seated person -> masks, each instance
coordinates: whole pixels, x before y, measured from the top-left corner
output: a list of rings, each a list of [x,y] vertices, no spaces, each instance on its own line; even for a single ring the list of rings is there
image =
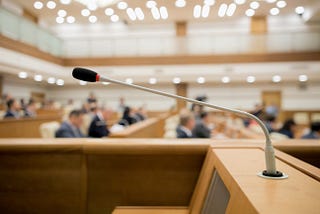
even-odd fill
[[[36,107],[35,103],[31,98],[28,104],[25,109],[24,114],[25,117],[35,117],[36,115]]]
[[[282,127],[278,132],[279,133],[285,135],[289,138],[294,138],[294,133],[296,128],[296,124],[294,120],[293,119],[289,119],[287,120],[286,120]]]
[[[107,123],[106,121],[111,118],[112,114],[112,110],[108,109],[100,109],[102,110],[98,110],[93,118],[93,119],[90,124],[88,133],[89,137],[99,138],[108,136],[110,132],[108,128]]]
[[[198,138],[210,138],[211,136],[211,131],[208,127],[209,121],[209,116],[207,112],[203,112],[201,113],[200,114],[200,120],[197,120],[196,123],[195,127],[193,128],[192,133],[193,137]]]
[[[19,111],[21,110],[20,103],[18,102],[14,99],[9,99],[7,102],[7,111],[5,115],[4,114],[4,118],[19,118],[20,116]]]
[[[146,112],[144,108],[145,107],[139,107],[134,115],[134,119],[137,121],[141,121],[145,120],[147,116],[146,117]]]
[[[180,114],[180,121],[178,126],[176,129],[176,134],[177,138],[191,138],[193,137],[192,132],[193,127],[194,129],[195,124],[195,120],[193,114],[189,113],[182,113],[184,114]]]
[[[119,122],[120,125],[127,126],[131,125],[137,122],[135,118],[133,116],[133,112],[131,108],[127,106],[126,108],[125,106],[125,109],[123,113],[123,115],[120,121]]]
[[[80,128],[83,122],[83,112],[80,110],[74,110],[70,112],[68,120],[62,123],[60,127],[56,132],[55,136],[58,138],[79,138],[86,137],[81,133]]]
[[[315,122],[311,123],[311,127],[310,127],[311,129],[309,133],[303,136],[302,135],[302,139],[320,139],[320,121]]]

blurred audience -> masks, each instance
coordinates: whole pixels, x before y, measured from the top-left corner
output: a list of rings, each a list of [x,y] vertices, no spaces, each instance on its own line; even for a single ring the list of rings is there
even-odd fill
[[[88,133],[89,137],[99,138],[108,136],[110,132],[108,128],[107,122],[111,117],[113,112],[111,111],[113,110],[106,108],[102,108],[104,109],[97,110],[97,111],[90,124]]]
[[[127,106],[128,107],[125,107],[122,118],[121,119],[119,122],[120,125],[125,126],[129,126],[137,122],[135,118],[133,117],[134,115],[131,107]]]
[[[37,113],[36,115],[36,106],[35,102],[31,99],[30,99],[28,104],[24,110],[24,116],[27,117],[36,117]]]
[[[211,136],[211,131],[208,126],[209,126],[210,121],[209,120],[209,116],[207,112],[202,112],[200,115],[200,120],[196,120],[196,124],[192,130],[192,136],[196,138],[210,138]]]
[[[81,110],[74,110],[70,112],[68,120],[62,123],[60,127],[56,132],[55,136],[58,138],[80,138],[85,137],[81,131],[80,132],[80,128],[83,122],[83,111]]]
[[[125,98],[124,97],[120,97],[119,99],[118,110],[117,108],[118,113],[123,114],[123,113],[125,110],[126,106],[125,102]]]
[[[4,116],[4,118],[20,118],[20,113],[21,107],[19,102],[15,99],[11,98],[12,99],[7,100],[7,111]]]
[[[133,118],[134,116],[134,118],[137,122],[145,120],[147,117],[146,111],[144,107],[142,106],[143,107],[139,107],[134,114]]]
[[[90,92],[89,97],[87,99],[87,103],[91,104],[92,103],[96,103],[97,101],[97,100],[93,92]]]
[[[305,135],[302,136],[302,139],[320,139],[320,121],[315,121],[317,122],[312,122],[310,126],[310,132]]]
[[[179,124],[177,128],[176,127],[176,132],[177,138],[192,138],[193,136],[192,131],[195,125],[195,121],[194,116],[192,113],[188,112],[182,112],[184,113],[180,113]]]
[[[293,119],[289,119],[285,121],[282,127],[282,128],[279,129],[278,133],[285,135],[289,138],[294,138],[294,134],[296,129],[296,124],[294,120]]]

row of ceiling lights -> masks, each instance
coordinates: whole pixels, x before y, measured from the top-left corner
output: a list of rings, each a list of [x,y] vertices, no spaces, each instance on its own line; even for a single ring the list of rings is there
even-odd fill
[[[129,19],[133,21],[138,20],[144,20],[145,16],[142,9],[139,7],[134,8],[130,8],[126,2],[122,1],[117,4],[117,8],[120,10],[126,10]],[[155,20],[164,19],[164,20],[168,18],[168,11],[166,7],[162,6],[158,9],[156,1],[151,0],[146,2],[146,7],[150,9],[152,15]],[[234,0],[234,3],[229,4],[222,3],[219,8],[218,13],[218,17],[232,16],[236,10],[237,6],[246,3],[246,0]],[[199,5],[195,5],[193,11],[193,16],[196,18],[200,18],[201,15],[204,18],[208,17],[210,13],[210,8],[215,4],[215,0],[204,0],[203,6]],[[67,12],[64,10],[59,10],[57,14],[56,22],[60,24],[66,22],[71,24],[75,22],[75,17],[71,16],[67,16]],[[98,18],[90,13],[98,8],[96,6],[92,7],[92,4],[88,4],[86,9],[81,10],[81,15],[88,18],[89,22],[93,23],[97,22]],[[276,3],[276,7],[273,8],[269,11],[271,15],[277,15],[280,13],[280,9],[286,7],[287,3],[283,0],[267,0],[267,3]],[[256,10],[260,7],[260,3],[258,1],[254,1],[249,4],[250,8],[246,10],[245,14],[250,17],[255,15]],[[115,14],[115,11],[111,8],[105,8],[105,14],[110,17],[111,22],[117,22],[120,20],[119,16]],[[175,6],[181,8],[186,6],[186,0],[175,0]],[[33,4],[35,9],[41,9],[45,6],[41,1],[37,1]],[[56,3],[53,1],[48,1],[46,4],[47,8],[52,9],[56,9]],[[295,9],[296,13],[300,15],[304,13],[304,9],[301,5]],[[63,4],[70,4],[72,0],[59,0]]]
[[[48,83],[51,84],[55,84],[61,86],[65,85],[64,84],[64,80],[62,79],[57,79],[54,77],[49,77],[47,80]],[[21,72],[19,72],[18,77],[22,79],[27,79],[28,77],[28,73],[23,71]],[[34,81],[38,82],[42,82],[43,80],[43,76],[38,74],[34,75]]]

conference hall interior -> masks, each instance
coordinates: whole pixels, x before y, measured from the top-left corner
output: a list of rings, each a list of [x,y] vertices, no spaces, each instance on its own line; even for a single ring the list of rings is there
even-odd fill
[[[265,213],[319,213],[320,205],[320,2],[315,0],[62,0],[0,0],[0,213],[75,213],[150,214]]]

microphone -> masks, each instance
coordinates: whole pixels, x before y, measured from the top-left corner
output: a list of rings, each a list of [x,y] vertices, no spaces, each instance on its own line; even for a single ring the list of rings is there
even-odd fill
[[[276,170],[275,157],[273,148],[268,130],[265,125],[260,119],[253,115],[247,112],[211,104],[193,99],[153,89],[133,84],[129,84],[121,81],[105,77],[100,75],[94,71],[88,69],[76,67],[73,70],[72,74],[74,78],[84,81],[91,82],[108,82],[118,84],[137,89],[164,96],[182,100],[192,103],[223,111],[230,112],[240,116],[244,116],[251,119],[255,120],[259,125],[263,131],[266,139],[265,148],[265,153],[266,169],[258,173],[258,176],[265,178],[276,179],[283,179],[288,178],[288,175]]]

